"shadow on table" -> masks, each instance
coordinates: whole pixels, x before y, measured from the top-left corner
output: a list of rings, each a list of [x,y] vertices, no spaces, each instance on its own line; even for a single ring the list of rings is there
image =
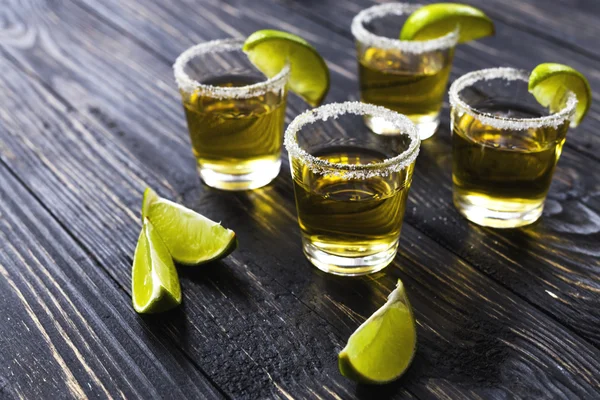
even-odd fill
[[[395,381],[385,384],[379,385],[357,384],[355,390],[356,397],[359,399],[369,400],[373,399],[384,400],[394,398],[411,398],[416,397],[405,387],[409,386],[411,381],[417,381],[423,375],[422,371],[423,371],[420,361],[416,358],[415,358],[405,374]]]
[[[397,398],[399,393],[407,391],[404,388],[404,378],[400,378],[399,380],[386,384],[382,385],[377,385],[357,384],[355,394],[358,399],[362,399],[369,400],[374,399],[383,400],[393,398]]]
[[[247,294],[245,288],[247,284],[237,276],[234,270],[222,261],[215,261],[197,266],[177,266],[178,271],[180,278],[186,278],[194,283],[194,285],[203,287],[199,290],[204,290],[204,287],[212,291],[216,290],[230,299],[238,301],[247,301]],[[191,293],[193,294],[193,287]]]
[[[151,332],[144,332],[149,336],[156,336],[163,339],[160,340],[171,340],[169,332],[171,331],[179,337],[186,338],[187,336],[188,329],[186,321],[187,317],[183,306],[179,306],[171,310],[165,312],[154,314],[141,314],[140,317],[144,322],[147,329]]]
[[[199,266],[177,266],[179,277],[188,280],[183,282],[182,288],[184,299],[180,306],[166,312],[155,314],[140,315],[149,329],[155,334],[166,329],[176,336],[181,343],[186,343],[188,339],[188,330],[193,323],[194,314],[189,312],[186,306],[186,302],[196,302],[195,294],[198,290],[207,293],[213,292],[218,297],[224,296],[237,302],[246,302],[248,297],[245,289],[246,283],[241,280],[230,267],[220,261],[215,261]]]

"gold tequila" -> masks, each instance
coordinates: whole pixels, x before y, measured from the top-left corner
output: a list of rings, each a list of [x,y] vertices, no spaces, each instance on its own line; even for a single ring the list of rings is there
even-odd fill
[[[365,257],[396,248],[402,224],[412,173],[412,165],[404,170],[385,176],[378,176],[365,179],[345,179],[335,175],[322,175],[314,173],[298,158],[293,161],[293,175],[299,223],[304,239],[323,252],[342,257]],[[386,158],[384,154],[371,150],[348,147],[330,147],[323,151],[314,153],[313,156],[335,163],[346,164],[368,164],[381,162]]]
[[[554,170],[560,156],[568,128],[568,121],[557,127],[549,126],[522,130],[500,129],[483,124],[476,118],[468,114],[459,115],[457,111],[453,109],[453,166],[454,200],[460,208],[466,205],[488,210],[497,210],[503,213],[526,214],[532,210],[541,209],[550,186]],[[502,117],[536,118],[542,116],[538,113],[505,105],[479,106],[478,111]],[[502,221],[497,221],[498,227],[502,225]],[[515,222],[510,220],[507,227]]]
[[[469,220],[480,225],[497,228],[515,228],[533,223],[541,216],[554,171],[562,150],[571,119],[577,103],[574,93],[566,92],[560,104],[555,104],[549,109],[540,104],[528,90],[530,72],[512,68],[501,67],[473,71],[457,79],[450,87],[449,94],[451,109],[453,176],[453,201],[459,212]]]
[[[346,102],[325,105],[299,115],[289,125],[285,134],[285,143],[289,156],[304,254],[313,265],[325,272],[346,276],[361,275],[377,272],[389,265],[396,255],[403,218],[415,163],[420,144],[419,133],[415,125],[405,116],[382,107],[360,102]],[[401,131],[399,135],[375,135],[363,126],[360,120],[366,115],[377,116]]]
[[[268,78],[251,63],[243,49],[244,39],[223,39],[198,44],[189,48],[177,58],[173,67],[175,79],[181,95],[194,154],[196,158],[199,175],[207,186],[224,190],[248,190],[262,187],[277,177],[281,166],[280,156],[286,100],[286,85],[289,75],[289,67],[285,66],[274,76]]]
[[[218,99],[213,97],[194,94],[184,101],[184,107],[194,154],[200,168],[206,168],[221,174],[241,175],[250,173],[262,164],[274,164],[279,160],[282,142],[285,102],[278,93],[268,92],[255,97],[236,99]],[[248,77],[232,75],[221,77],[203,82],[204,84],[219,87],[241,87],[260,82],[260,80]]]
[[[359,71],[361,95],[361,100],[366,103],[380,105],[406,115],[418,126],[433,121],[437,121],[438,116],[446,90],[449,75],[451,70],[453,50],[433,52],[417,57],[411,54],[405,54],[402,50],[369,48],[359,57]],[[373,130],[379,133],[387,133],[385,127],[377,127],[378,123],[371,118],[367,117],[366,122]]]
[[[454,50],[459,38],[458,31],[427,40],[399,40],[399,34],[408,17],[423,6],[418,4],[402,3],[387,3],[372,6],[359,12],[352,20],[351,30],[355,40],[360,82],[361,98],[363,102],[385,107],[408,116],[417,127],[421,141],[430,137],[436,132],[439,125],[439,116],[453,59]],[[393,135],[401,133],[398,129],[380,118],[372,116],[364,116],[365,124],[376,134]]]

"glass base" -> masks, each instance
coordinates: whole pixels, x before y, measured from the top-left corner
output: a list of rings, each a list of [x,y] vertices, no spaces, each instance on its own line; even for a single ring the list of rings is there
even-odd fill
[[[407,115],[417,127],[419,131],[419,135],[421,140],[427,139],[434,135],[439,125],[439,114],[433,115],[414,115],[416,116]],[[395,135],[401,133],[397,128],[385,119],[378,117],[373,117],[369,115],[365,115],[363,118],[365,123],[369,129],[375,133],[385,135]]]
[[[265,186],[278,176],[281,164],[281,159],[267,164],[262,163],[259,168],[249,173],[243,174],[226,174],[215,171],[198,165],[198,171],[205,184],[216,189],[231,191],[239,191],[256,189]]]
[[[542,214],[544,204],[543,200],[538,203],[528,204],[516,203],[512,204],[509,202],[502,200],[495,201],[487,199],[483,202],[479,196],[465,196],[455,192],[453,195],[453,200],[456,207],[461,214],[470,221],[482,226],[496,228],[515,228],[524,226],[534,223]]]
[[[332,274],[343,276],[359,276],[374,273],[380,271],[392,262],[397,252],[398,244],[396,240],[394,244],[385,250],[371,255],[359,257],[346,257],[330,254],[320,249],[308,240],[303,237],[303,250],[305,255],[312,264],[322,271]]]

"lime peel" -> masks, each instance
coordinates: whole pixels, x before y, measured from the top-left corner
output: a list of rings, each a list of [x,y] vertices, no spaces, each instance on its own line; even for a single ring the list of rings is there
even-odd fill
[[[416,344],[416,329],[411,307],[402,283],[399,279],[396,289],[390,293],[387,302],[370,317],[351,335],[346,346],[340,353],[338,357],[338,364],[340,372],[345,376],[358,382],[365,383],[380,384],[389,382],[398,378],[407,370],[414,356]]]

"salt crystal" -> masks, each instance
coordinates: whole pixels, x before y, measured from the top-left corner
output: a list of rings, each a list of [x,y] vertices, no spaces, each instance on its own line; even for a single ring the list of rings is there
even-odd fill
[[[475,118],[483,124],[497,129],[508,130],[518,130],[537,129],[545,127],[552,127],[557,128],[573,116],[577,103],[577,99],[575,95],[571,93],[566,103],[565,107],[558,112],[547,116],[536,118],[507,118],[477,110],[468,105],[460,96],[460,92],[466,88],[480,81],[485,81],[499,79],[508,81],[521,80],[527,82],[529,81],[529,75],[527,71],[511,68],[496,68],[484,69],[465,74],[454,82],[451,86],[449,92],[450,103],[452,107],[458,109],[458,113],[466,113]]]
[[[244,39],[222,39],[201,43],[191,47],[182,53],[176,60],[173,66],[174,74],[178,87],[182,91],[188,94],[198,90],[202,95],[218,99],[233,98],[239,99],[256,97],[267,93],[281,90],[287,82],[290,71],[289,65],[285,65],[281,71],[275,76],[264,81],[250,85],[238,87],[222,87],[203,84],[191,78],[185,71],[185,67],[193,58],[207,54],[212,54],[239,51],[242,51]]]
[[[459,33],[458,28],[442,37],[430,40],[420,41],[416,41],[402,40],[379,36],[368,31],[365,25],[375,19],[384,17],[388,15],[393,15],[400,16],[412,13],[423,6],[419,4],[399,3],[388,3],[371,7],[361,11],[354,18],[351,25],[351,31],[356,40],[367,46],[388,50],[395,49],[408,53],[417,54],[447,49],[456,45],[459,38]]]
[[[315,174],[338,176],[345,179],[367,179],[379,176],[387,176],[391,173],[400,171],[406,168],[414,162],[419,152],[420,141],[418,130],[408,117],[385,108],[360,102],[345,102],[343,103],[332,103],[309,110],[297,116],[286,129],[284,143],[290,157],[300,158],[304,164]],[[407,135],[411,140],[408,149],[396,156],[377,163],[372,163],[367,165],[353,164],[333,163],[327,160],[313,156],[300,147],[297,141],[296,134],[301,130],[303,126],[318,121],[325,121],[330,118],[335,119],[346,114],[367,115],[383,118],[399,129],[403,135]]]

